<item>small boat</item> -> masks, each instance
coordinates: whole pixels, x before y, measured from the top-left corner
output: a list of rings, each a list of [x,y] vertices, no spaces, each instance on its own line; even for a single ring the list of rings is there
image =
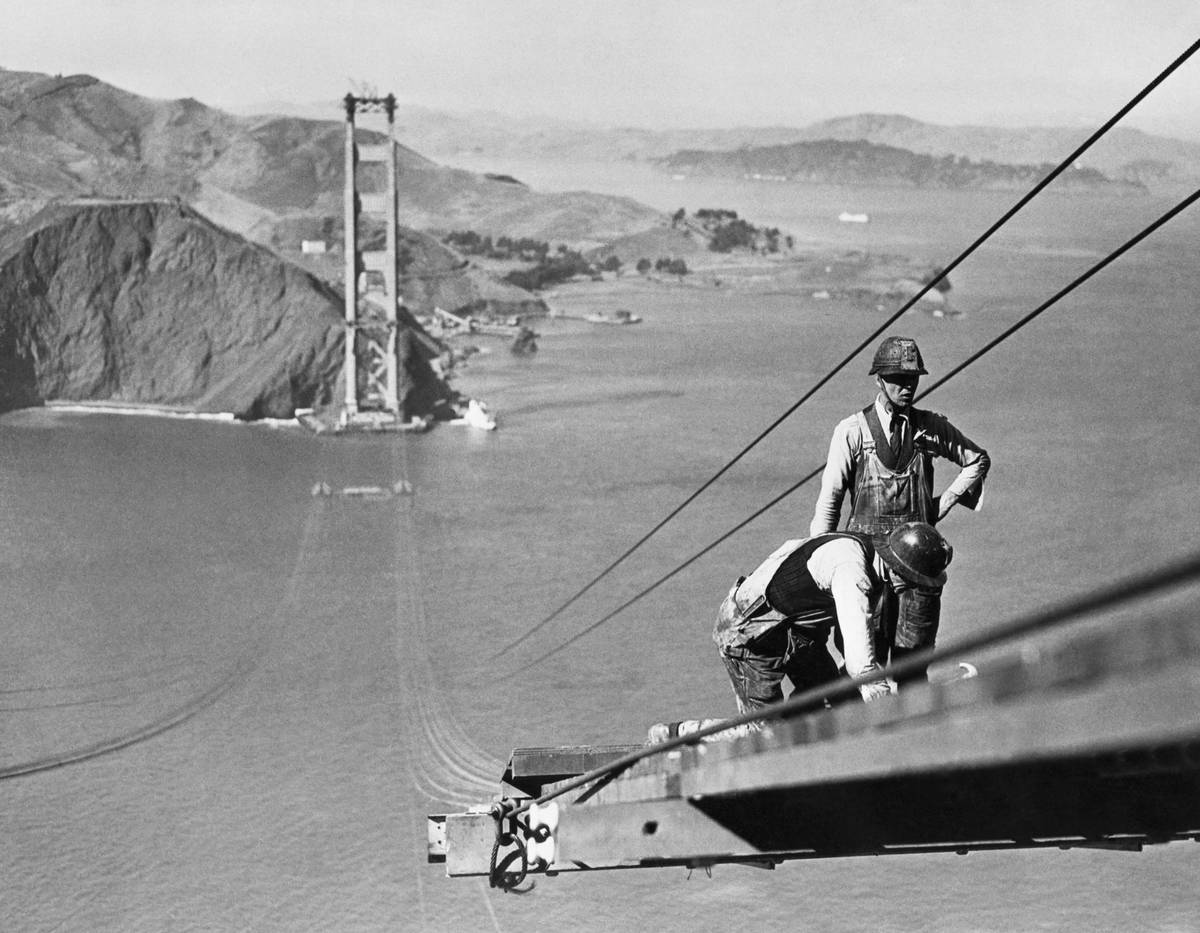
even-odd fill
[[[838,215],[838,221],[849,223],[868,223],[870,219],[868,214],[864,213],[855,213],[844,211]]]
[[[591,323],[617,325],[635,324],[643,321],[641,317],[626,309],[618,309],[612,312],[597,312],[585,315],[583,319]]]
[[[388,486],[347,486],[336,491],[327,481],[320,481],[312,487],[311,492],[312,497],[331,497],[336,495],[349,498],[374,499],[388,499],[394,496],[411,495],[415,492],[412,485],[407,479],[401,479]]]
[[[485,404],[475,399],[470,399],[465,409],[459,417],[452,419],[447,423],[454,425],[463,425],[487,431],[495,430],[497,426],[496,420],[489,412]]]

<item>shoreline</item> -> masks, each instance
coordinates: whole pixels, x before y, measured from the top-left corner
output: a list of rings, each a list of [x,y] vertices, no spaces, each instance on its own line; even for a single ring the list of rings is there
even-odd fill
[[[528,324],[537,327],[539,322],[561,322],[586,330],[596,327],[612,328],[612,322],[589,319],[614,314],[614,303],[633,306],[632,313],[643,321],[638,299],[653,295],[656,302],[670,301],[673,293],[684,304],[705,295],[752,298],[770,296],[792,297],[805,306],[838,304],[882,310],[886,301],[910,297],[895,290],[897,282],[916,283],[918,276],[932,268],[928,263],[895,254],[874,254],[861,250],[840,250],[830,243],[820,248],[779,256],[712,254],[703,256],[686,275],[676,276],[656,272],[645,274],[630,271],[606,275],[600,280],[566,282],[538,294],[551,309],[549,314],[529,318]],[[101,414],[263,426],[275,429],[306,429],[298,414],[290,418],[239,419],[234,412],[206,412],[168,403],[97,400],[48,399],[41,404],[4,413],[46,411],[67,414]],[[499,349],[485,346],[451,373],[452,387],[464,397],[484,400],[499,387],[493,357]],[[945,300],[935,289],[918,306],[940,317]],[[444,339],[451,350],[462,340],[476,340],[479,335],[467,334]]]
[[[804,250],[781,256],[707,254],[684,276],[627,271],[604,274],[600,280],[581,278],[561,283],[537,293],[551,310],[548,314],[522,320],[543,339],[560,334],[586,334],[594,330],[639,332],[664,318],[654,310],[667,305],[676,311],[712,303],[716,307],[768,298],[794,300],[797,313],[815,314],[868,312],[872,314],[899,307],[920,289],[919,277],[932,271],[934,264],[890,251],[874,253],[859,249],[847,250],[828,243],[821,248]],[[446,342],[453,349],[472,344],[479,352],[469,353],[450,375],[452,387],[466,396],[487,400],[513,386],[515,376],[502,345],[473,333],[450,336]],[[960,313],[952,308],[950,297],[934,288],[907,312],[952,318]],[[624,327],[591,319],[612,314],[623,309],[640,318],[636,326]],[[730,326],[737,326],[737,313],[730,309]],[[534,368],[544,347],[531,358]],[[503,415],[503,404],[496,413]]]
[[[17,410],[22,411],[35,410],[39,407],[49,410],[66,413],[135,415],[153,417],[211,421],[228,423],[239,421],[233,412],[203,412],[181,406],[158,403],[129,402],[109,400],[72,400],[50,399],[44,401],[43,405]]]
[[[207,412],[194,410],[179,406],[154,403],[126,402],[107,400],[69,400],[53,399],[45,401],[42,405],[16,409],[3,413],[0,417],[41,412],[92,415],[115,415],[125,417],[137,417],[265,427],[273,429],[304,428],[297,417],[289,419],[267,418],[248,420],[239,418],[232,412]]]

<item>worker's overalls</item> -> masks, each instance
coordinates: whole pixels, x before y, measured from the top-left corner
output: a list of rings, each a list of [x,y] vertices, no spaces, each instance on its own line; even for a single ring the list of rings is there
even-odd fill
[[[806,567],[813,550],[834,538],[849,536],[844,533],[828,533],[805,540],[797,539],[786,542],[747,577],[739,578],[720,607],[713,637],[729,675],[740,713],[748,712],[783,700],[782,680],[787,675],[795,694],[838,678],[839,670],[826,645],[837,617],[833,596],[817,587]],[[780,611],[767,596],[776,580],[786,581],[787,615]]]
[[[906,523],[916,521],[933,524],[936,519],[933,491],[933,455],[923,444],[922,411],[910,408],[909,419],[910,430],[899,451],[894,454],[873,403],[857,415],[862,438],[862,449],[856,461],[851,509],[847,530],[867,534],[876,546],[886,541],[890,532]],[[884,564],[885,578],[890,591],[880,603],[872,622],[876,637],[876,657],[895,662],[908,653],[932,647],[937,636],[942,588],[913,583],[896,574]]]

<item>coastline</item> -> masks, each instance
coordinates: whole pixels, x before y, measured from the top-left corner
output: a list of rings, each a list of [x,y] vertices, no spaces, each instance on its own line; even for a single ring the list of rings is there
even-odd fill
[[[655,307],[683,311],[693,305],[725,305],[734,321],[738,303],[766,299],[795,301],[797,314],[877,312],[896,309],[922,286],[922,278],[934,271],[933,263],[893,253],[874,253],[830,245],[774,256],[714,254],[699,257],[685,276],[627,271],[603,274],[599,279],[575,279],[538,293],[550,308],[550,314],[524,320],[544,343],[548,336],[568,333],[580,335],[598,330],[635,332],[656,322]],[[453,386],[465,396],[485,398],[514,381],[502,344],[474,333],[446,337],[451,349],[471,345],[479,348],[457,364],[451,375]],[[924,312],[936,317],[961,313],[952,309],[951,296],[932,288],[908,313]],[[639,318],[635,327],[614,327],[611,321],[622,311]],[[548,351],[545,347],[530,358],[532,367]]]
[[[53,411],[76,414],[106,414],[129,415],[223,422],[234,422],[238,420],[233,412],[202,412],[179,406],[156,403],[129,402],[110,400],[76,400],[50,399],[45,401],[42,407]]]
[[[539,294],[551,309],[548,315],[527,319],[532,327],[576,329],[584,333],[602,325],[607,330],[618,314],[631,313],[640,325],[647,307],[667,305],[681,310],[690,304],[774,298],[794,299],[798,312],[841,310],[881,311],[908,297],[932,268],[929,263],[890,253],[875,254],[859,249],[846,250],[828,243],[784,254],[767,255],[714,253],[698,255],[687,275],[625,271],[564,283]],[[298,417],[241,420],[232,412],[204,412],[169,403],[108,400],[48,399],[42,407],[49,411],[71,414],[101,414],[224,423],[243,423],[276,428],[304,428]],[[485,400],[513,383],[514,375],[503,363],[510,356],[500,348],[485,345],[456,365],[451,374],[454,389],[464,397]],[[935,289],[922,302],[924,309],[939,317],[947,302]],[[479,343],[481,334],[474,333],[444,338],[452,350],[466,342]]]
[[[51,399],[41,405],[4,412],[4,417],[41,411],[65,414],[104,415],[151,418],[264,427],[275,429],[304,428],[298,418],[263,418],[252,420],[239,419],[233,412],[208,412],[198,411],[179,406],[155,403],[128,402],[108,400],[73,400]]]

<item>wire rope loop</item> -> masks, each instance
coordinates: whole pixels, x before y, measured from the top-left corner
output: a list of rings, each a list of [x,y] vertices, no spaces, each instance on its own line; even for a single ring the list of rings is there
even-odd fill
[[[489,869],[489,882],[491,887],[499,888],[505,892],[526,893],[518,889],[528,876],[529,866],[527,849],[523,840],[516,833],[498,832],[492,850]],[[500,846],[515,846],[515,848],[498,861]],[[510,868],[519,858],[520,868],[514,872]]]
[[[519,808],[517,802],[511,798],[505,797],[492,806],[491,813],[496,822],[496,834],[489,863],[489,883],[492,888],[499,888],[506,893],[526,893],[533,888],[532,881],[529,888],[520,889],[520,885],[526,880],[530,869],[527,846],[521,834],[527,838],[532,835],[539,843],[549,837],[549,830],[546,826],[531,831],[529,824],[516,818]],[[500,848],[514,846],[501,860]],[[504,828],[506,820],[511,822],[513,830],[508,832]],[[519,860],[520,866],[518,870],[510,870],[511,866]]]

